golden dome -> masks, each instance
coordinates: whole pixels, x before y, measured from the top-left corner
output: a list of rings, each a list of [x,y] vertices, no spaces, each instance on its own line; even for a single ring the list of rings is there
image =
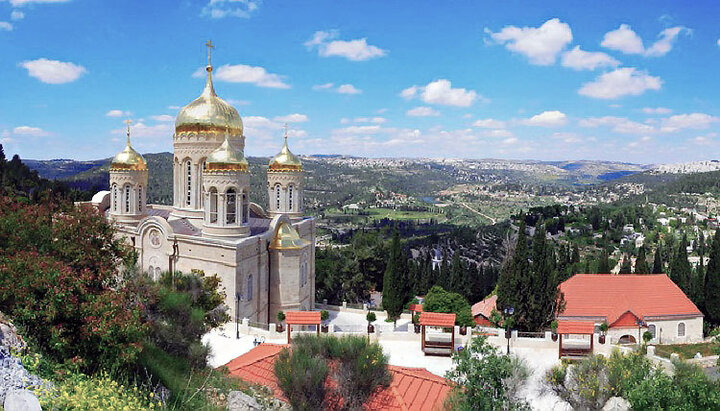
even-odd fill
[[[130,133],[129,122],[128,120],[127,139],[125,149],[116,155],[111,162],[110,170],[147,170],[147,164],[144,158],[136,151],[131,147],[130,140]]]
[[[301,238],[296,230],[287,222],[282,222],[278,228],[269,246],[270,249],[279,250],[296,249],[300,249],[310,243],[308,241]]]
[[[230,143],[228,137],[228,133],[226,133],[224,141],[219,148],[212,152],[206,159],[206,171],[248,171],[248,162],[244,157],[243,153],[235,149]]]
[[[299,158],[290,151],[287,142],[287,136],[286,134],[284,144],[280,152],[269,161],[269,171],[273,172],[284,171],[302,171],[302,164]]]
[[[212,79],[212,65],[206,66],[207,76],[206,83],[201,95],[189,104],[182,108],[176,118],[175,127],[176,133],[188,131],[203,132],[223,132],[227,130],[234,134],[242,135],[243,131],[243,125],[242,120],[237,110],[229,104],[217,96],[214,89]]]

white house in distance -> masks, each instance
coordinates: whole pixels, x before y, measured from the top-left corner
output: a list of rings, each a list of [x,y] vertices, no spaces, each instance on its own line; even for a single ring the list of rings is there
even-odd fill
[[[609,325],[608,338],[610,343],[626,342],[631,344],[637,341],[646,330],[654,336],[650,343],[664,344],[699,342],[703,340],[703,315],[695,305],[667,275],[619,275],[597,274],[577,274],[559,285],[565,301],[565,309],[558,317],[558,321],[592,322],[596,327],[605,322]]]

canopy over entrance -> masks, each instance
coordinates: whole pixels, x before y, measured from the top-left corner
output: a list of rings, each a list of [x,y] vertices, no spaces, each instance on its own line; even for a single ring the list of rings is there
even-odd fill
[[[421,312],[419,321],[422,328],[421,344],[423,352],[426,354],[447,355],[451,355],[454,349],[454,327],[456,318],[456,314],[452,313],[443,313]],[[426,326],[430,326],[446,328],[450,328],[451,332],[450,341],[440,340],[426,340]]]
[[[574,321],[560,320],[558,323],[557,332],[559,335],[559,358],[575,358],[588,356],[592,354],[593,350],[593,340],[595,324],[589,321]],[[583,336],[583,340],[575,340],[567,341],[563,346],[563,335],[574,335]],[[586,341],[585,336],[589,336],[589,345]]]
[[[288,336],[288,345],[291,341],[291,331],[292,325],[315,325],[318,336],[320,331],[321,317],[321,313],[318,311],[290,311],[286,313],[285,319],[287,326]]]

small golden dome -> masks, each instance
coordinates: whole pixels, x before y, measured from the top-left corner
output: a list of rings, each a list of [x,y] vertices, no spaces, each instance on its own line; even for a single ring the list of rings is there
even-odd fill
[[[224,141],[219,148],[212,152],[206,159],[206,171],[248,171],[248,162],[244,157],[243,153],[234,148],[229,141],[229,134],[226,132]]]
[[[279,250],[296,249],[300,249],[309,244],[308,241],[301,238],[296,230],[287,222],[282,222],[278,228],[269,246],[270,249]]]
[[[145,160],[137,151],[132,148],[130,141],[130,133],[129,122],[128,120],[127,139],[125,149],[116,155],[111,162],[110,170],[147,170],[147,164]]]
[[[299,158],[290,151],[287,142],[287,136],[286,134],[284,144],[280,152],[269,161],[269,172],[295,171],[302,171],[302,163]]]
[[[212,79],[212,65],[206,66],[207,76],[206,83],[201,95],[189,104],[182,108],[176,118],[175,127],[176,133],[189,131],[202,132],[222,132],[228,129],[231,133],[242,135],[243,131],[243,125],[242,120],[237,110],[229,104],[217,96],[214,89]]]

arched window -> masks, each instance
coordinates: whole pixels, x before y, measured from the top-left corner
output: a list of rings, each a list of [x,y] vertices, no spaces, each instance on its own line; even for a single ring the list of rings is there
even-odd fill
[[[293,185],[289,185],[288,188],[288,211],[293,211],[293,197],[294,187]]]
[[[281,207],[281,188],[280,184],[276,184],[275,186],[276,206],[276,211],[280,211]]]
[[[648,326],[648,330],[652,335],[653,340],[656,336],[656,326],[653,324],[652,324]]]
[[[684,322],[680,322],[678,325],[677,332],[678,337],[684,337],[685,335],[685,324]]]
[[[210,198],[209,211],[210,223],[216,223],[218,218],[217,213],[218,215],[218,196],[217,189],[213,186],[210,190]]]
[[[138,189],[138,212],[142,212],[143,208],[143,201],[142,190],[142,186],[139,186]]]
[[[185,200],[186,206],[191,206],[192,180],[192,164],[190,160],[187,160],[185,164],[186,180],[186,196]]]
[[[247,224],[249,220],[249,197],[247,191],[248,190],[243,190],[242,195],[242,220],[243,224]]]
[[[247,283],[246,292],[247,301],[251,301],[253,297],[253,276],[249,275],[247,279]]]
[[[235,224],[236,222],[237,206],[235,189],[231,188],[227,190],[225,198],[226,200],[226,224]]]
[[[112,205],[113,211],[117,211],[118,209],[118,190],[117,185],[113,184],[112,189],[112,196],[113,194],[112,201]]]
[[[125,213],[129,213],[130,211],[130,202],[131,190],[129,185],[126,185],[125,187],[125,191],[124,195],[125,199]]]
[[[200,172],[199,173],[198,180],[202,185],[203,178],[206,168],[206,162],[204,158],[201,162]],[[204,210],[205,203],[204,205],[205,198],[201,194],[200,199],[200,208]],[[204,192],[204,187],[201,187],[201,193]]]

